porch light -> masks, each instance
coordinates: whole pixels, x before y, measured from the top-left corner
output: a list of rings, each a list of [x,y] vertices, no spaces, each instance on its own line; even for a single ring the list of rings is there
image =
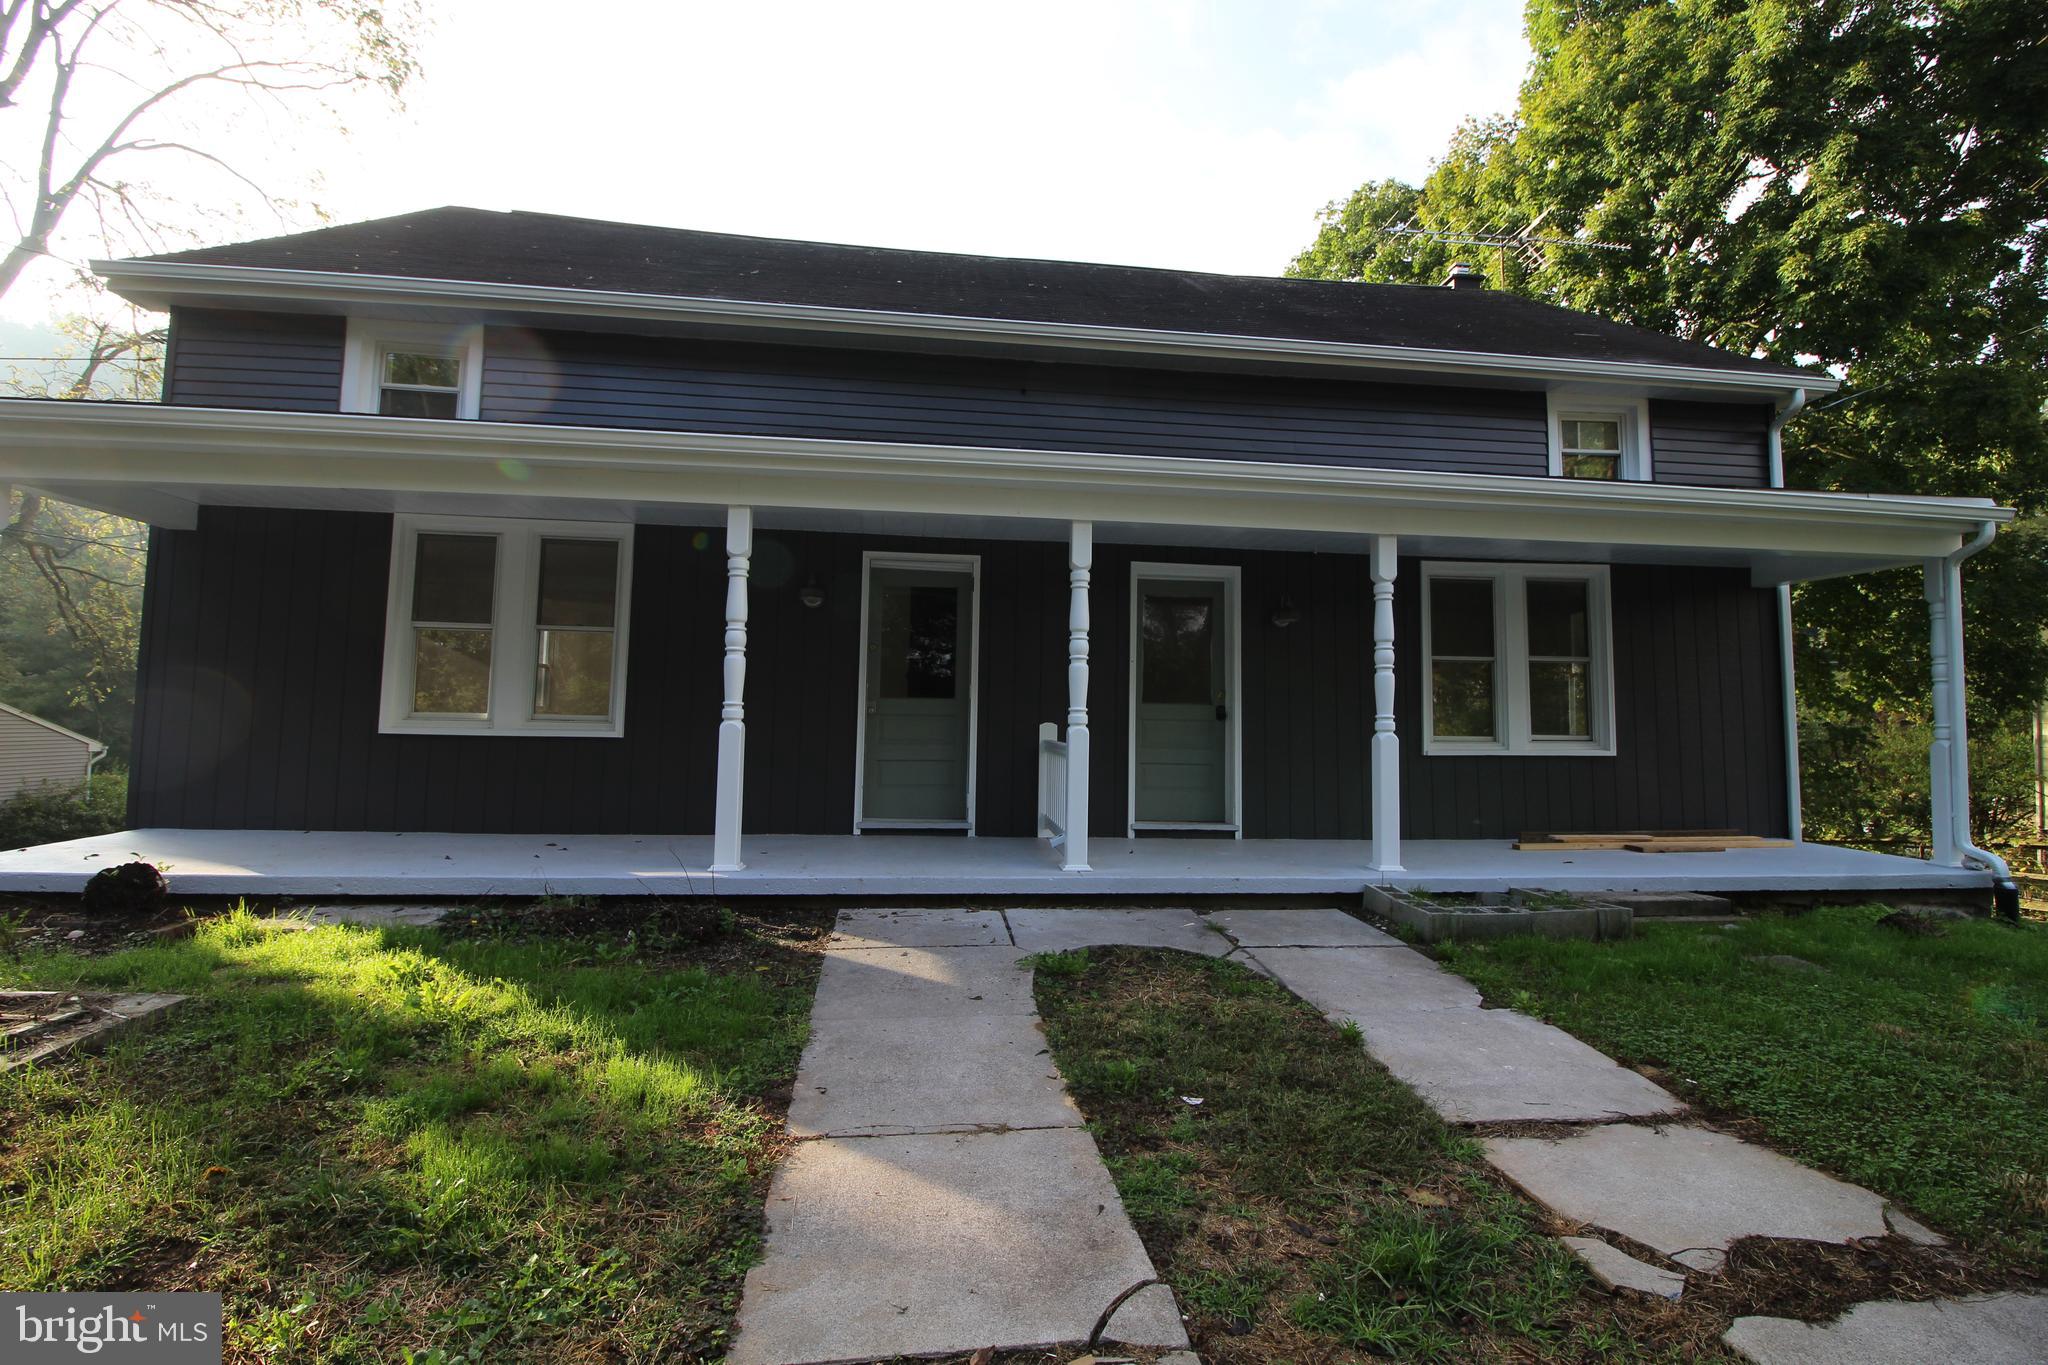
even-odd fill
[[[798,595],[800,603],[806,608],[813,609],[821,607],[825,600],[825,593],[818,583],[815,574],[811,574],[801,588]]]
[[[1283,597],[1272,613],[1270,619],[1273,626],[1284,629],[1300,621],[1300,614],[1291,597]]]

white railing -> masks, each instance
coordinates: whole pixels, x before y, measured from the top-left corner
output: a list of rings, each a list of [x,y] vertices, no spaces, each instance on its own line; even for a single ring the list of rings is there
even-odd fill
[[[1037,836],[1048,839],[1054,848],[1065,842],[1066,830],[1069,757],[1068,745],[1059,738],[1059,725],[1047,721],[1039,727],[1038,764],[1038,809]]]

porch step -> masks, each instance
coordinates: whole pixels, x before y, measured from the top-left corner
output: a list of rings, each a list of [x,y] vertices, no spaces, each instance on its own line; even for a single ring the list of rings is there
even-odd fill
[[[1733,904],[1728,898],[1703,893],[1675,891],[1596,892],[1599,901],[1629,907],[1637,919],[1731,919],[1737,916]]]

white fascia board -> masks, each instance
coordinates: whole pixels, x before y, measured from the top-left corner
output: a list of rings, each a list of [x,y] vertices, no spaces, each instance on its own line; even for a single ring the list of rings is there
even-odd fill
[[[1767,395],[1835,391],[1840,382],[1824,375],[1770,375],[1712,368],[1623,361],[1577,360],[1485,352],[1187,332],[527,285],[186,263],[109,260],[91,264],[116,293],[144,307],[163,310],[181,297],[213,301],[228,298],[315,305],[334,313],[393,308],[488,308],[614,321],[692,321],[905,338],[960,339],[1158,355],[1415,371],[1564,383],[1598,381]]]
[[[930,445],[331,414],[281,413],[24,399],[0,401],[0,481],[116,484],[188,499],[205,486],[476,496],[480,511],[504,497],[1018,517],[1183,526],[1721,549],[1766,555],[1796,544],[1803,553],[1901,563],[1951,552],[1981,526],[2013,516],[1988,500],[1694,487],[1119,454]]]

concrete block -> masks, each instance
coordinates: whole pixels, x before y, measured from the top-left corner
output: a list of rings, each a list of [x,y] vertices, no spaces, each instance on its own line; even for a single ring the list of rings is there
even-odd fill
[[[1030,975],[1018,967],[1025,953],[1010,947],[973,948],[888,948],[825,953],[812,1014],[813,1023],[845,1019],[932,1017],[964,1017],[995,1014],[1035,1014]]]
[[[1728,1346],[1758,1365],[1925,1365],[1929,1362],[2005,1363],[2043,1360],[2048,1334],[2048,1292],[2011,1292],[1958,1299],[1917,1302],[1878,1301],[1859,1304],[1830,1324],[1812,1324],[1776,1317],[1738,1318],[1722,1337]]]
[[[1221,911],[1210,916],[1210,922],[1223,928],[1234,942],[1245,947],[1343,947],[1398,946],[1401,941],[1343,911],[1331,908],[1255,909]]]
[[[1084,1119],[1068,1096],[1035,1018],[1011,1013],[971,1017],[839,1018],[814,1029],[794,1084],[788,1118],[790,1131],[799,1138],[960,1131],[995,1128],[1079,1127]]]
[[[840,912],[827,945],[832,950],[884,948],[1007,946],[1011,939],[1000,910],[918,909],[847,909]]]
[[[1009,922],[1017,947],[1029,952],[1048,952],[1095,946],[1121,945],[1175,949],[1206,956],[1223,956],[1233,946],[1224,936],[1209,927],[1210,921],[1190,910],[1151,908],[1143,909],[1028,907],[1007,911]]]
[[[1626,1290],[1674,1300],[1682,1295],[1685,1285],[1685,1276],[1643,1262],[1598,1239],[1579,1237],[1564,1237],[1559,1240],[1584,1263],[1596,1282],[1611,1291]]]

